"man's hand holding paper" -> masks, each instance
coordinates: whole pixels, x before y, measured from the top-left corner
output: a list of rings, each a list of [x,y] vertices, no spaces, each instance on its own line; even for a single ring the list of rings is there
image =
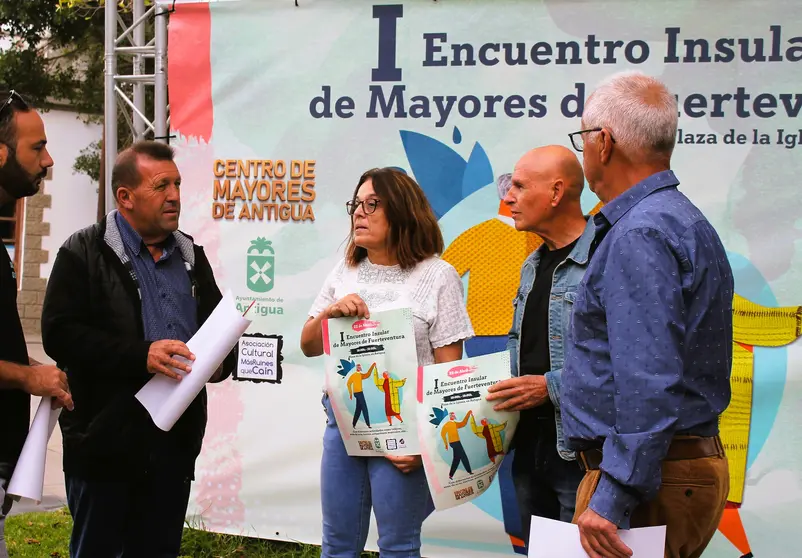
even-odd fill
[[[144,406],[157,426],[166,432],[171,429],[208,381],[212,380],[226,357],[236,344],[251,322],[238,312],[231,292],[227,291],[207,320],[187,344],[171,340],[160,341],[152,344],[148,358],[148,370],[155,375],[135,396]],[[174,375],[180,372],[168,370],[170,366],[186,373],[182,381],[176,383]],[[194,363],[194,373],[188,374],[193,367],[190,360]],[[179,361],[184,358],[188,359],[183,364]]]
[[[494,407],[494,411],[506,411],[515,412],[534,408],[549,400],[546,377],[537,375],[524,375],[500,381],[488,389],[487,401],[500,401]]]
[[[175,340],[160,340],[151,344],[148,355],[147,362],[147,369],[150,374],[162,374],[179,382],[183,376],[172,369],[180,370],[187,374],[191,371],[192,367],[190,362],[195,360],[195,356],[189,349],[185,343]],[[175,357],[181,357],[184,361],[180,360]]]
[[[54,408],[65,407],[72,411],[74,407],[72,397],[69,390],[66,374],[55,366],[38,364],[25,369],[23,390],[33,395],[44,397],[53,397]]]
[[[633,555],[632,551],[621,539],[617,526],[588,507],[580,516],[577,521],[580,535],[580,540],[583,548],[590,558],[628,558]]]

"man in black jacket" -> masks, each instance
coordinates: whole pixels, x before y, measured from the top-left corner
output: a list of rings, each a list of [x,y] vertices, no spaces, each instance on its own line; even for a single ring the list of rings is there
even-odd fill
[[[26,343],[17,308],[17,279],[13,264],[4,245],[0,245],[0,558],[8,557],[4,540],[4,520],[11,507],[12,500],[6,496],[5,491],[27,436],[30,416],[30,395],[51,396],[56,404],[73,407],[65,373],[53,366],[39,364],[28,356]],[[53,161],[47,150],[44,124],[39,114],[28,105],[18,93],[12,92],[0,95],[0,210],[13,209],[18,199],[36,194]],[[4,210],[0,216],[9,215]]]
[[[44,304],[42,322],[44,350],[67,372],[77,410],[60,415],[64,444],[64,468],[68,503],[74,524],[70,545],[71,558],[127,556],[166,558],[178,555],[195,462],[200,450],[207,420],[205,388],[169,432],[159,430],[134,395],[156,373],[179,379],[173,368],[191,373],[191,365],[182,364],[175,356],[194,360],[186,344],[222,298],[203,250],[177,228],[180,210],[180,177],[170,146],[156,142],[139,142],[119,154],[112,173],[112,185],[118,208],[97,224],[75,233],[61,246],[52,270]],[[211,381],[221,381],[232,372],[237,354],[233,350]]]

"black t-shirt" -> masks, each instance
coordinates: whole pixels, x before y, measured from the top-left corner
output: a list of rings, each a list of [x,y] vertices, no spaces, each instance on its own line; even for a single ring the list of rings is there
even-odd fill
[[[0,243],[0,360],[22,364],[29,364],[26,344],[17,308],[17,284],[12,262],[4,245]],[[18,458],[28,432],[30,413],[30,396],[21,390],[11,389],[0,389],[0,475],[6,476],[10,474]]]
[[[548,315],[553,277],[556,266],[567,258],[576,243],[576,241],[564,247],[553,251],[544,246],[536,272],[534,284],[526,300],[520,340],[520,375],[542,375],[551,370],[549,347],[549,322]],[[554,409],[550,399],[538,407],[523,412],[521,419],[525,419],[524,415],[537,416],[553,416]]]

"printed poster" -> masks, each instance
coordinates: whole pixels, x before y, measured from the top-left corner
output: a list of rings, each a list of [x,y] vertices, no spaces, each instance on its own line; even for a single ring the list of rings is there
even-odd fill
[[[334,413],[348,453],[354,456],[386,455],[419,455],[416,426],[417,357],[411,308],[402,309],[371,313],[370,319],[341,318],[325,320],[323,326],[326,378],[326,387]]]
[[[492,410],[496,403],[487,401],[488,388],[498,382],[511,377],[509,353],[505,351],[452,362],[420,367],[418,381],[421,387],[418,417],[421,451],[427,479],[435,506],[438,510],[451,508],[475,499],[489,488],[510,446],[519,418],[519,412],[499,412]]]

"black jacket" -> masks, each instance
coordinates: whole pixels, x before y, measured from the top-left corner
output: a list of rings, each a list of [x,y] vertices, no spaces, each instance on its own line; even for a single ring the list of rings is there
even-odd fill
[[[74,233],[59,250],[49,280],[42,313],[42,338],[45,351],[66,372],[75,406],[72,412],[62,411],[59,422],[62,429],[65,473],[91,479],[117,479],[143,473],[150,467],[169,466],[174,471],[194,477],[194,465],[201,448],[207,420],[205,387],[171,430],[165,433],[157,428],[144,408],[135,398],[135,394],[152,376],[146,368],[150,342],[144,339],[140,300],[132,266],[125,264],[127,260],[112,212],[98,224]],[[184,233],[176,232],[175,236],[184,259],[191,265],[190,275],[196,295],[199,327],[206,320],[222,297],[203,249]],[[236,362],[236,351],[231,351],[224,364],[224,378],[231,374]],[[160,457],[161,463],[154,463],[154,455]]]

